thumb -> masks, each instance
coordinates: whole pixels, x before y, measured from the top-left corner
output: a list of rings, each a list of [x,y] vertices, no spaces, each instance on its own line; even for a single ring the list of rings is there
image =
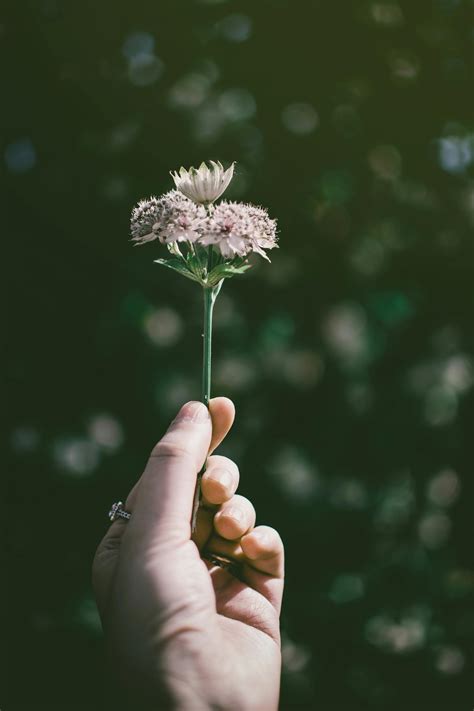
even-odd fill
[[[190,525],[197,474],[201,469],[207,456],[211,440],[212,430],[212,421],[208,408],[200,402],[193,401],[185,404],[171,424],[166,433],[153,449],[142,477],[131,517],[124,535],[128,540],[148,544],[159,543],[164,534],[173,536],[174,542],[181,537],[184,541],[190,538]]]

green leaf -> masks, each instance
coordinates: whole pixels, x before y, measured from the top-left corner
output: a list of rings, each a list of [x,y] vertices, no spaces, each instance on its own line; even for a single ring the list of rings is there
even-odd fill
[[[210,273],[206,282],[211,286],[213,286],[223,279],[232,277],[236,275],[242,274],[249,269],[251,265],[242,261],[242,262],[234,264],[224,263],[215,267]]]
[[[203,265],[199,257],[195,255],[190,252],[188,252],[186,256],[186,260],[188,268],[194,275],[200,279],[202,279],[203,275]]]
[[[177,259],[158,259],[154,262],[164,266],[165,266],[171,269],[196,282],[201,283],[201,280],[187,268],[186,264],[184,264],[181,260]]]

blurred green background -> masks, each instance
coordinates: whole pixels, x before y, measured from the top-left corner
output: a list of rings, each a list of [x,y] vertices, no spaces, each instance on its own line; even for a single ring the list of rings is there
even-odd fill
[[[9,304],[9,453],[7,507],[10,668],[2,709],[102,709],[103,650],[100,626],[90,589],[90,563],[112,501],[125,496],[141,472],[149,451],[183,400],[200,397],[201,297],[199,287],[152,263],[162,252],[157,243],[133,250],[128,235],[130,210],[137,200],[172,188],[169,170],[210,158],[237,162],[237,175],[227,196],[266,205],[279,222],[281,248],[241,277],[226,282],[216,307],[213,391],[235,400],[238,420],[221,452],[237,459],[242,473],[241,492],[255,502],[259,521],[279,528],[286,544],[288,583],[283,615],[282,709],[450,709],[472,709],[472,643],[474,639],[473,500],[474,265],[473,0],[400,0],[120,1],[18,0],[4,4],[0,21],[3,239]]]

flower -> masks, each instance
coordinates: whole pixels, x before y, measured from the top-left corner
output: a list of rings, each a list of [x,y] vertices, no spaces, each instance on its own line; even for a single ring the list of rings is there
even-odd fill
[[[140,244],[156,239],[159,235],[153,231],[154,225],[159,223],[163,213],[164,208],[163,201],[163,197],[159,198],[152,196],[148,199],[142,200],[133,208],[131,218],[130,228],[132,240]]]
[[[203,245],[215,245],[225,259],[230,259],[236,256],[244,257],[251,252],[256,252],[270,261],[264,250],[277,247],[276,228],[276,221],[270,218],[265,209],[250,204],[222,201],[208,217],[202,228],[203,235],[199,242]]]
[[[187,170],[181,166],[179,173],[175,171],[171,173],[177,189],[187,197],[195,202],[207,205],[213,203],[227,188],[233,176],[234,166],[234,162],[226,171],[220,162],[210,161],[211,167],[209,168],[204,161],[198,169],[192,167]]]
[[[205,208],[189,199],[176,190],[173,190],[162,197],[166,200],[166,209],[159,227],[160,239],[167,244],[184,241],[194,242],[200,238],[201,234],[201,228],[207,217],[207,213]]]
[[[131,227],[132,241],[141,244],[157,239],[161,242],[169,244],[182,241],[195,242],[201,235],[200,228],[207,216],[205,208],[189,199],[175,189],[158,198],[151,196],[148,200],[143,200],[133,209],[131,219]]]
[[[213,245],[225,261],[230,262],[236,258],[245,258],[250,252],[256,252],[269,261],[266,251],[277,247],[276,228],[276,221],[270,218],[266,210],[261,207],[224,200],[215,206],[205,206],[187,197],[180,191],[175,189],[158,198],[153,196],[146,200],[141,200],[132,212],[131,223],[132,240],[139,245],[157,239],[162,243],[167,244],[169,249],[174,255],[182,258],[194,277],[206,278],[201,272],[203,267],[199,255],[191,245],[206,248]],[[196,185],[200,173],[205,176],[214,176],[215,188],[220,180],[227,184],[232,176],[233,166],[224,172],[221,164],[213,163],[212,171],[203,163],[198,171],[190,169],[189,174],[182,169],[182,180],[193,171]],[[187,242],[197,261],[194,265],[181,254],[177,243]]]

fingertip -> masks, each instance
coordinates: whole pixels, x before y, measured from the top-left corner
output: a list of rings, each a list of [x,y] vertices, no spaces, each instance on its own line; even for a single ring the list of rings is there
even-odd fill
[[[241,538],[241,545],[245,555],[251,560],[266,560],[280,556],[283,556],[283,543],[280,536],[276,530],[267,526],[259,526]]]
[[[190,422],[201,423],[209,421],[210,417],[210,413],[207,407],[201,401],[189,401],[182,406],[172,423],[172,425],[184,422]]]
[[[256,514],[255,509],[250,501],[244,497],[236,494],[233,498],[224,503],[214,517],[214,526],[217,533],[223,538],[230,540],[236,540],[242,537],[248,531],[252,529],[255,523]]]
[[[243,569],[246,582],[270,601],[279,614],[281,607],[284,583],[284,547],[280,536],[276,530],[267,526],[259,526],[241,538],[240,542],[243,553],[247,560],[247,564]]]
[[[223,470],[215,474],[207,471],[203,475],[201,482],[203,496],[210,504],[219,505],[230,499],[234,492],[234,478],[231,472],[226,470]]]
[[[235,407],[232,401],[226,397],[217,397],[209,400],[209,410],[212,419],[213,431],[212,439],[210,449],[210,454],[220,444],[231,428],[235,417]]]
[[[213,455],[207,458],[207,468],[201,479],[203,496],[210,504],[222,504],[229,500],[235,493],[237,489],[239,481],[239,471],[237,466],[233,461],[226,457],[219,455]]]
[[[258,541],[258,538],[250,532],[242,537],[241,542],[241,546],[244,553],[246,557],[250,560],[254,560],[258,558],[260,553]]]
[[[233,420],[235,416],[235,406],[232,400],[224,396],[220,396],[210,399],[209,404],[209,409],[211,413],[211,416],[221,417],[225,416],[229,419]]]

